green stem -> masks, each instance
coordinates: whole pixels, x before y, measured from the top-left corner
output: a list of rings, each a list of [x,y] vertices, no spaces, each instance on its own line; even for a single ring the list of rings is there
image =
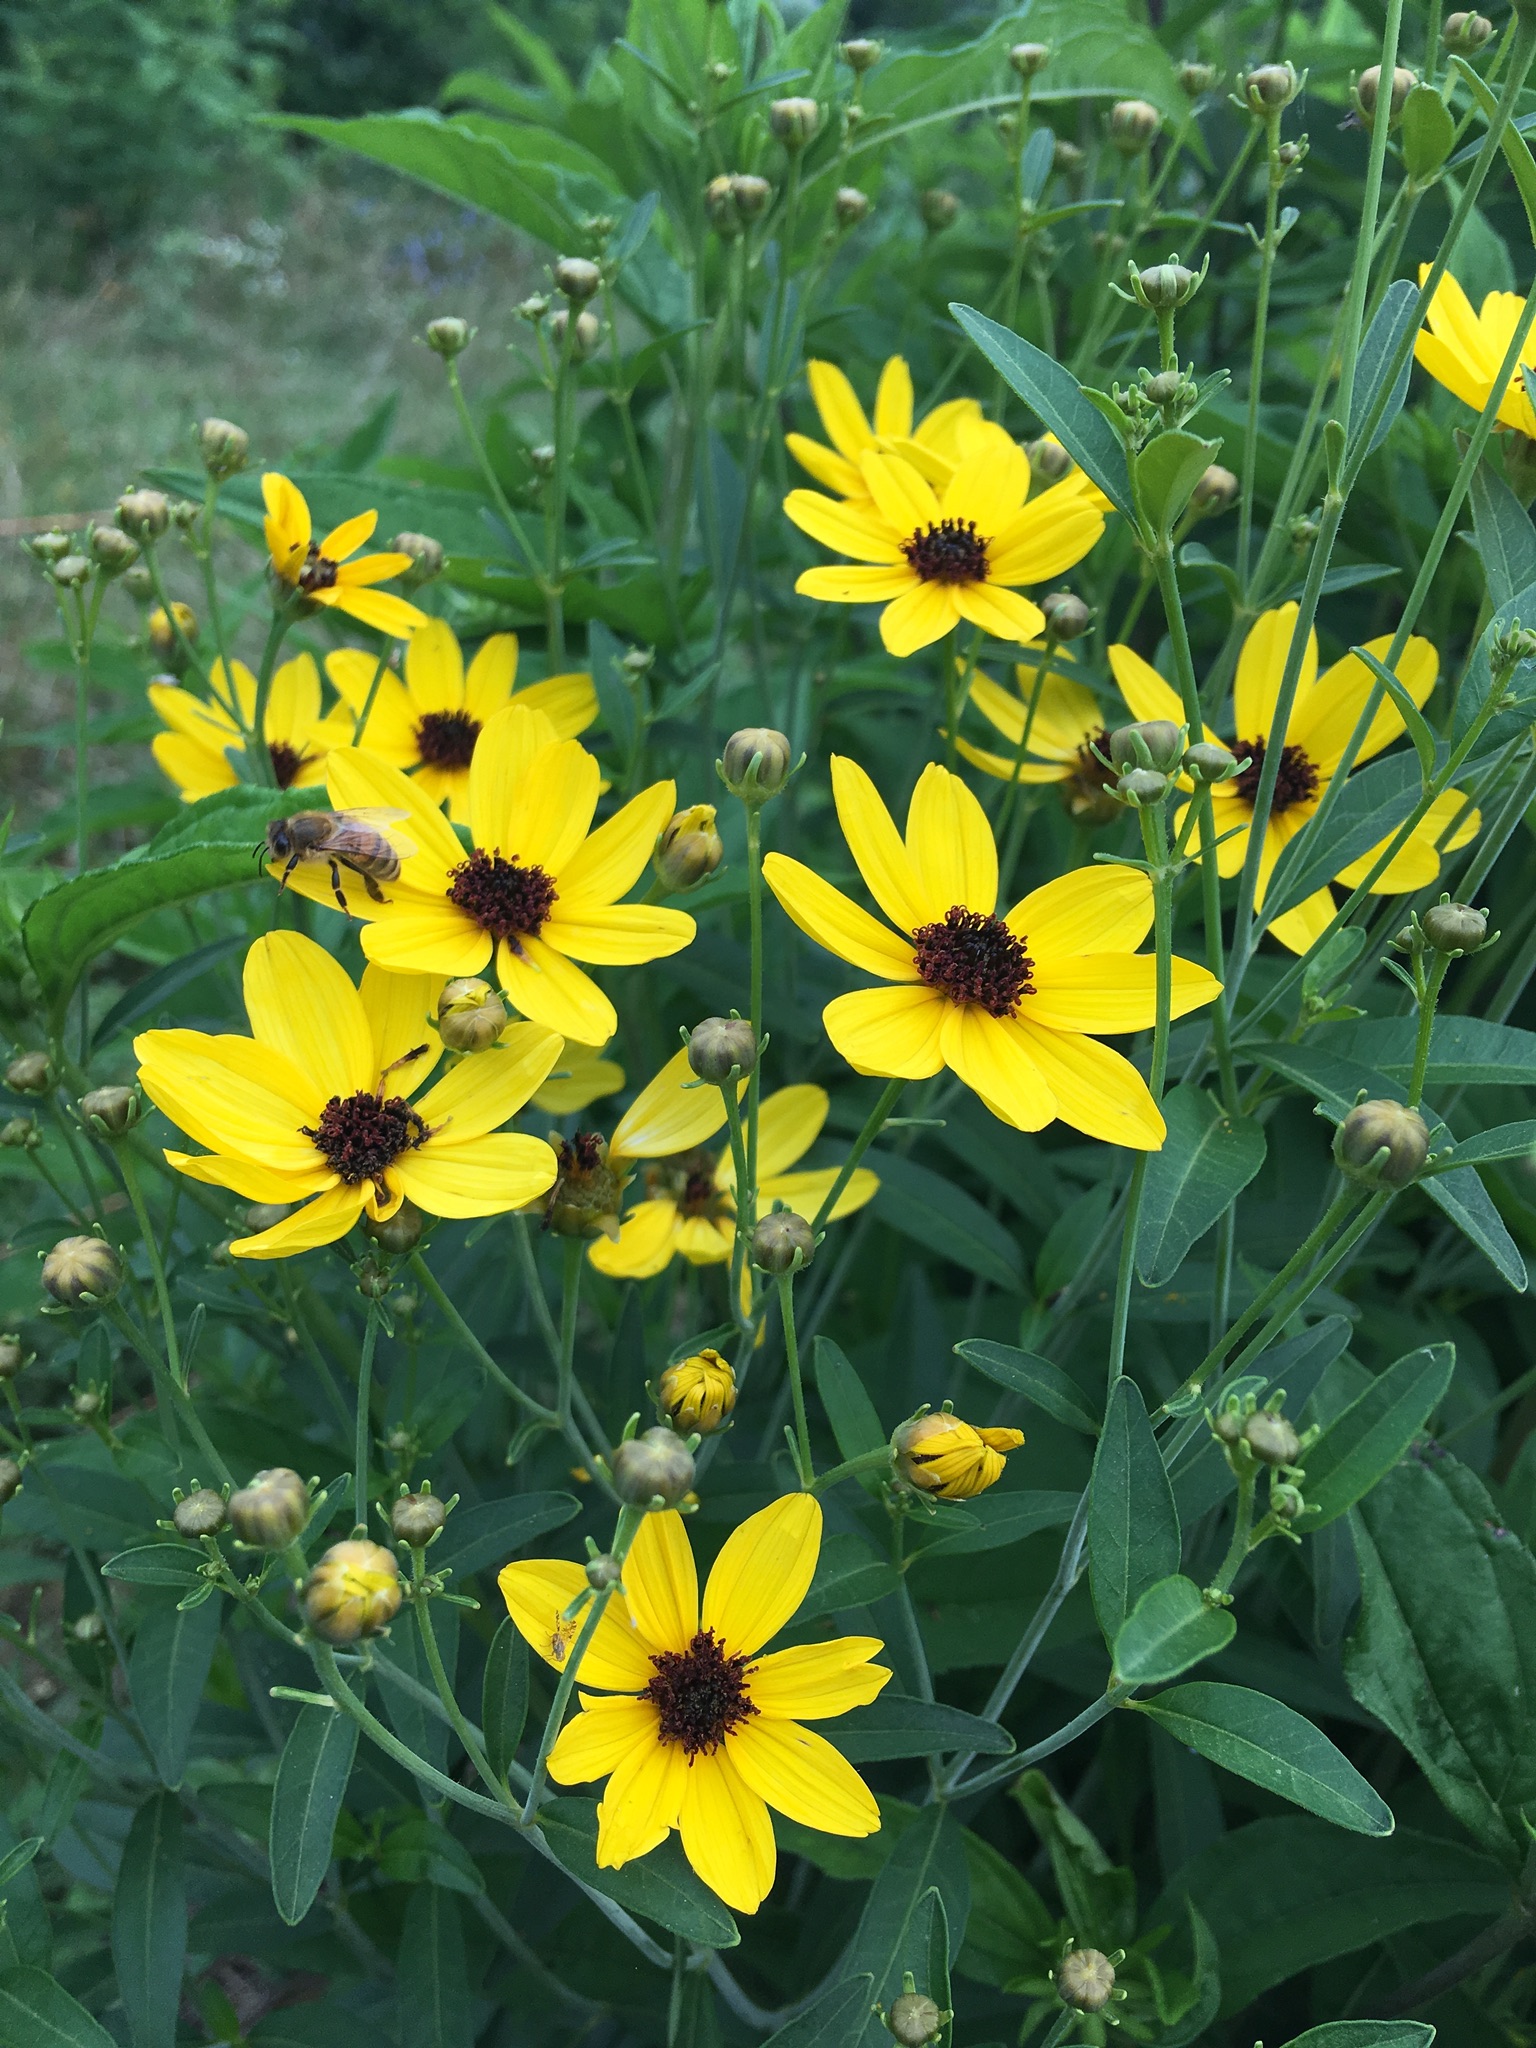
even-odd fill
[[[793,1272],[784,1272],[775,1277],[783,1328],[788,1372],[794,1411],[801,1489],[812,1490],[815,1475],[810,1443],[793,1303]]]
[[[812,1223],[813,1233],[819,1233],[830,1216],[865,1152],[878,1135],[893,1111],[906,1085],[904,1077],[896,1077],[889,1080],[845,1159],[836,1179],[821,1204]]]
[[[1232,1536],[1225,1556],[1213,1582],[1213,1590],[1222,1594],[1228,1593],[1250,1549],[1252,1533],[1257,1480],[1257,1469],[1245,1469],[1238,1472],[1236,1516]]]
[[[748,1082],[745,1150],[746,1180],[737,1190],[737,1218],[750,1234],[757,1222],[759,1140],[764,1012],[763,890],[760,804],[750,801],[746,807],[750,962],[750,1019],[756,1056]],[[740,1313],[739,1297],[733,1301],[732,1315]],[[739,1288],[741,1276],[733,1262],[733,1276]]]
[[[428,1266],[420,1251],[411,1253],[411,1270],[437,1306],[462,1344],[469,1350],[490,1378],[532,1417],[552,1427],[560,1426],[560,1415],[522,1390],[500,1367],[465,1321]]]
[[[737,1190],[735,1233],[733,1238],[730,1281],[730,1308],[733,1319],[743,1327],[751,1320],[749,1311],[742,1309],[741,1286],[748,1246],[755,1223],[755,1203],[749,1203],[750,1178],[745,1135],[740,1114],[737,1079],[733,1078],[720,1086],[727,1120]]]
[[[1266,114],[1264,124],[1267,174],[1264,229],[1260,249],[1260,268],[1252,344],[1236,558],[1239,587],[1247,594],[1251,546],[1254,492],[1256,477],[1260,412],[1269,305],[1277,247],[1278,200],[1284,173],[1278,159],[1281,118],[1277,109]]]
[[[1421,1102],[1429,1058],[1435,1014],[1440,992],[1451,961],[1448,955],[1436,953],[1427,976],[1422,975],[1422,962],[1414,978],[1419,982],[1418,1001],[1418,1018],[1414,1058],[1407,1096],[1407,1106],[1416,1110]]]
[[[586,1245],[579,1238],[565,1238],[563,1242],[562,1301],[560,1324],[557,1393],[557,1409],[562,1429],[570,1429],[572,1422],[572,1394],[574,1379],[574,1361],[581,1283],[586,1254]]]
[[[437,1695],[452,1726],[477,1773],[499,1801],[513,1812],[518,1812],[518,1803],[503,1778],[492,1769],[477,1733],[459,1706],[445,1668],[431,1615],[431,1596],[423,1590],[424,1572],[424,1553],[414,1547],[411,1554],[413,1602],[424,1653]]]
[[[357,1389],[354,1446],[354,1521],[357,1528],[366,1530],[371,1439],[371,1406],[372,1374],[379,1324],[378,1302],[369,1299],[362,1345]]]
[[[247,758],[253,771],[253,781],[276,788],[277,778],[266,736],[268,707],[273,675],[282,642],[296,614],[296,602],[290,598],[275,608],[259,664],[251,734]],[[230,693],[232,702],[235,694],[231,677]]]
[[[892,1562],[898,1574],[898,1584],[892,1596],[900,1616],[919,1697],[930,1702],[934,1699],[934,1688],[926,1649],[906,1573],[913,1559],[904,1559],[905,1516],[897,1513],[892,1522]]]
[[[462,388],[456,362],[445,358],[445,372],[459,421],[496,509],[522,551],[526,567],[542,587],[543,579],[539,572],[537,555],[528,540],[521,521],[507,498],[472,419]]]
[[[559,1335],[544,1291],[525,1216],[514,1212],[508,1219],[512,1226],[514,1250],[530,1304],[549,1353],[551,1363],[558,1365],[560,1354]]]
[[[125,1337],[135,1351],[148,1366],[156,1381],[159,1398],[170,1400],[190,1431],[218,1482],[233,1485],[233,1476],[224,1460],[211,1441],[193,1402],[184,1395],[157,1352],[147,1342],[117,1302],[108,1302],[103,1311]]]
[[[609,1585],[592,1594],[580,1628],[563,1667],[541,1738],[521,1819],[524,1827],[533,1824],[543,1792],[548,1760],[562,1726],[581,1663],[615,1589]],[[625,1506],[620,1509],[610,1555],[622,1567],[646,1511]]]
[[[360,745],[372,714],[377,696],[388,665],[390,643],[386,640],[382,645],[363,705],[354,722],[352,745]]]
[[[814,1494],[823,1494],[840,1481],[863,1472],[891,1468],[893,1454],[888,1444],[879,1449],[870,1451],[832,1467],[811,1479],[805,1490]]]
[[[135,1163],[128,1146],[118,1148],[118,1163],[150,1265],[154,1290],[163,1330],[168,1366],[177,1387],[186,1393],[177,1332],[162,1256],[144,1198]]]

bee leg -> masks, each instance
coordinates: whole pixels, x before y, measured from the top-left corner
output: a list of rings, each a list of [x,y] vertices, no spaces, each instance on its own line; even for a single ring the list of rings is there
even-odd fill
[[[374,902],[385,903],[389,900],[382,893],[372,875],[360,870],[361,877],[368,895]]]
[[[330,875],[334,894],[338,904],[345,915],[350,916],[350,909],[342,885],[340,867],[333,858],[329,863]]]
[[[280,893],[286,889],[289,879],[294,872],[300,861],[300,855],[296,853],[289,859],[282,872],[279,883],[279,889]]]

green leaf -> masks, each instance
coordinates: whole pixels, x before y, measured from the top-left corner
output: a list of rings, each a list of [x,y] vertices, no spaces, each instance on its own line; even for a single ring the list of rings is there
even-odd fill
[[[1223,444],[1220,439],[1207,441],[1180,429],[1169,429],[1154,436],[1134,458],[1134,487],[1145,521],[1155,532],[1166,535],[1181,517],[1202,474],[1218,457]]]
[[[967,1525],[940,1533],[934,1540],[922,1542],[921,1556],[967,1554],[1007,1547],[1047,1528],[1063,1527],[1071,1522],[1082,1496],[1070,1491],[1019,1490],[1003,1492],[993,1491],[964,1505]]]
[[[379,1873],[388,1882],[416,1885],[435,1885],[471,1898],[485,1893],[485,1883],[469,1851],[442,1826],[425,1814],[413,1814],[386,1834],[379,1848]]]
[[[1454,1014],[1438,1015],[1432,1034],[1426,1080],[1437,1087],[1494,1086],[1536,1086],[1536,1033],[1485,1018]],[[1364,1063],[1395,1080],[1406,1079],[1413,1066],[1417,1020],[1406,1016],[1368,1019],[1328,1027],[1318,1033],[1318,1044],[1329,1052]]]
[[[1285,2048],[1429,2048],[1435,2037],[1435,2028],[1428,2023],[1405,2020],[1389,2021],[1367,2021],[1331,2021],[1294,2038]]]
[[[1482,563],[1490,606],[1496,611],[1536,582],[1536,526],[1509,486],[1484,457],[1473,472],[1469,492],[1477,550]]]
[[[1088,1435],[1098,1435],[1099,1423],[1083,1393],[1069,1375],[1050,1362],[1025,1351],[986,1339],[967,1339],[954,1347],[955,1352],[992,1381],[1024,1396],[1055,1419]]]
[[[420,1695],[435,1696],[434,1678],[421,1638],[416,1615],[400,1620],[378,1647],[379,1666],[389,1665],[415,1681],[416,1692],[390,1683],[386,1677],[383,1698],[387,1717],[400,1739],[437,1769],[446,1769],[451,1731],[446,1719],[432,1709]],[[439,1651],[451,1684],[456,1671],[461,1610],[452,1604],[435,1602],[431,1617]]]
[[[22,1841],[10,1820],[0,1811],[0,1956],[0,1972],[25,1962],[45,1969],[52,1960],[52,1927],[34,1862],[39,1843],[53,1841],[66,1823],[84,1781],[86,1767],[76,1758],[64,1755],[54,1764],[54,1778],[47,1787],[43,1808],[34,1822],[44,1833]],[[62,1779],[71,1787],[66,1808],[57,1779]]]
[[[1126,1618],[1147,1588],[1178,1573],[1182,1536],[1170,1483],[1138,1386],[1123,1376],[1112,1388],[1092,1471],[1087,1540],[1092,1600],[1106,1643],[1113,1645]]]
[[[1526,1259],[1516,1244],[1477,1172],[1471,1166],[1443,1172],[1423,1182],[1424,1192],[1488,1258],[1502,1278],[1518,1292],[1525,1292],[1529,1279]]]
[[[1511,1159],[1528,1157],[1536,1148],[1536,1120],[1504,1124],[1474,1135],[1458,1143],[1452,1155],[1452,1162],[1456,1167],[1485,1165]]]
[[[493,1565],[504,1565],[533,1540],[565,1525],[582,1511],[579,1501],[560,1491],[513,1495],[454,1510],[432,1549],[430,1563],[435,1572],[449,1566],[459,1579]]]
[[[889,1438],[861,1381],[845,1354],[829,1337],[817,1336],[812,1351],[812,1376],[843,1460],[853,1460],[885,1445]],[[857,1475],[865,1490],[878,1496],[882,1482],[878,1467]]]
[[[1151,1585],[1142,1595],[1116,1635],[1113,1646],[1114,1674],[1124,1683],[1137,1686],[1164,1683],[1225,1648],[1237,1631],[1231,1611],[1207,1605],[1198,1585],[1179,1574]]]
[[[1173,1917],[1177,1895],[1188,1897],[1209,1921],[1223,1957],[1223,2007],[1232,2014],[1305,1969],[1372,1947],[1412,1928],[1469,1915],[1495,1919],[1508,1903],[1508,1882],[1498,1865],[1460,1841],[1402,1830],[1383,1840],[1343,1834],[1321,1821],[1299,1814],[1262,1819],[1220,1835],[1178,1873],[1173,1890],[1149,1915],[1150,1924]]]
[[[1345,454],[1346,466],[1362,460],[1359,439],[1401,345],[1416,323],[1417,288],[1406,279],[1391,283],[1361,343],[1350,427]],[[1413,359],[1411,348],[1400,360],[1392,390],[1363,454],[1372,453],[1384,440],[1406,399]]]
[[[187,1753],[220,1630],[222,1599],[217,1596],[184,1611],[166,1597],[147,1609],[136,1630],[129,1655],[128,1680],[134,1707],[163,1783],[175,1790],[182,1783]]]
[[[1405,168],[1413,179],[1422,182],[1441,169],[1456,138],[1456,125],[1438,90],[1427,84],[1420,84],[1410,91],[1403,106],[1399,135]],[[1409,284],[1408,291],[1416,298],[1414,288]]]
[[[1131,1939],[1136,1922],[1136,1885],[1133,1872],[1113,1862],[1089,1827],[1077,1815],[1041,1771],[1031,1770],[1020,1778],[1013,1795],[1046,1848],[1066,1918],[1081,1940],[1109,1951]]]
[[[310,1910],[330,1865],[335,1828],[350,1777],[358,1739],[358,1725],[344,1712],[314,1705],[302,1705],[285,1744],[279,1764],[272,1802],[269,1848],[273,1896],[280,1917],[289,1926],[297,1926]]]
[[[1236,1686],[1197,1681],[1161,1694],[1149,1702],[1132,1702],[1132,1711],[1145,1713],[1172,1736],[1212,1762],[1352,1832],[1376,1836],[1389,1835],[1395,1825],[1391,1811],[1330,1740],[1301,1715],[1267,1695]]]
[[[971,1897],[965,1945],[955,1965],[960,1973],[996,1989],[1040,1962],[1043,1951],[1053,1950],[1057,1941],[1056,1918],[1027,1879],[992,1845],[967,1829],[964,1842]]]
[[[117,1554],[101,1566],[102,1576],[134,1584],[178,1587],[184,1591],[201,1580],[200,1567],[209,1561],[204,1552],[186,1545],[168,1542],[143,1545]]]
[[[137,1811],[129,1830],[113,1896],[111,1944],[114,1966],[134,2048],[165,2048],[176,2036],[187,1942],[187,1910],[180,1804],[174,1792],[164,1791],[151,1795]]]
[[[1350,776],[1321,836],[1305,826],[1290,840],[1277,860],[1265,899],[1265,915],[1270,918],[1290,909],[1390,836],[1416,806],[1423,788],[1417,755],[1396,753],[1357,770]]]
[[[802,1620],[868,1605],[898,1589],[901,1576],[889,1560],[874,1552],[864,1537],[841,1531],[823,1539],[813,1583],[798,1613]]]
[[[504,1779],[521,1741],[527,1713],[529,1693],[529,1658],[527,1646],[510,1617],[499,1625],[487,1656],[482,1689],[482,1724],[487,1758],[498,1777]]]
[[[1526,212],[1532,238],[1536,241],[1536,163],[1523,136],[1513,123],[1506,123],[1501,134],[1501,144]],[[1453,55],[1450,61],[1491,125],[1497,115],[1498,101],[1480,74],[1459,55]]]
[[[1173,1278],[1192,1245],[1209,1230],[1263,1166],[1267,1150],[1263,1129],[1256,1118],[1228,1116],[1206,1090],[1181,1082],[1164,1097],[1161,1105],[1169,1133],[1161,1149],[1148,1155],[1136,1243],[1136,1268],[1144,1285],[1157,1286]]]
[[[871,1212],[930,1252],[950,1260],[1010,1293],[1024,1290],[1023,1260],[1019,1244],[1007,1228],[968,1193],[931,1169],[893,1153],[872,1151],[864,1162],[880,1175],[880,1186],[871,1203]]]
[[[944,1902],[952,1939],[962,1942],[969,1908],[969,1884],[960,1827],[941,1807],[927,1808],[902,1836],[872,1886],[842,1967],[851,1975],[868,1973],[874,1982],[874,1997],[887,2006],[900,1991],[903,1970],[925,1974],[929,1963],[927,1913],[918,1911],[930,1889],[937,1889]],[[888,2040],[879,2021],[866,2007],[863,2024],[846,2036],[849,2043]]]
[[[67,1992],[41,1969],[26,1965],[0,1974],[0,2048],[117,2048],[110,2034]]]
[[[16,1846],[0,1856],[0,1892],[31,1865],[44,1843],[45,1838],[40,1834],[19,1841]]]
[[[1411,696],[1396,675],[1365,647],[1356,646],[1350,651],[1367,666],[1386,691],[1402,718],[1419,760],[1424,783],[1426,788],[1435,771],[1437,748],[1436,738]]]
[[[952,302],[949,309],[957,323],[1019,397],[1023,399],[1118,509],[1134,519],[1135,509],[1124,447],[1114,430],[1083,393],[1068,371],[1032,344],[968,306]]]
[[[841,1717],[827,1728],[828,1739],[852,1762],[861,1764],[903,1757],[939,1755],[951,1750],[967,1749],[988,1755],[1009,1755],[1015,1747],[1013,1737],[997,1723],[940,1703],[886,1693],[870,1704]]]
[[[1309,1535],[1348,1511],[1398,1462],[1425,1426],[1450,1385],[1455,1365],[1455,1346],[1447,1343],[1423,1347],[1397,1360],[1336,1418],[1305,1454],[1305,1499],[1316,1515],[1309,1515],[1305,1526]]]
[[[1431,1446],[1428,1455],[1410,1456],[1388,1473],[1356,1509],[1354,1527],[1361,1582],[1361,1614],[1344,1650],[1344,1674],[1352,1696],[1388,1727],[1418,1763],[1443,1806],[1489,1851],[1517,1869],[1528,1841],[1521,1812],[1536,1808],[1536,1562],[1520,1539],[1504,1527],[1483,1485],[1450,1455]]]
[[[808,2007],[769,2037],[763,2048],[850,2048],[862,2038],[873,2002],[873,1976],[867,1972],[835,1984],[812,2001]]]
[[[741,1939],[734,1920],[713,1892],[690,1869],[675,1838],[621,1869],[599,1869],[595,1860],[597,1833],[596,1801],[561,1796],[542,1806],[537,1823],[558,1861],[584,1884],[688,1941],[716,1949],[735,1947]]]
[[[399,2020],[402,2036],[416,2048],[474,2048],[474,2002],[468,1977],[460,1911],[455,1893],[435,1884],[421,1884],[411,1891],[404,1918],[396,1963]]]

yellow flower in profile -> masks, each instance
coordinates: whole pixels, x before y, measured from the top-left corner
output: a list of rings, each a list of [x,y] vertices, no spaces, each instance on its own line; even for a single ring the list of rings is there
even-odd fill
[[[1486,404],[1527,301],[1515,292],[1488,292],[1476,313],[1456,278],[1447,272],[1437,287],[1415,345],[1416,360],[1438,382],[1480,414]],[[1536,440],[1536,413],[1518,365],[1500,402],[1497,424]],[[1536,370],[1536,335],[1533,331],[1522,348],[1521,364]],[[1430,265],[1420,265],[1420,284],[1427,278]]]
[[[1257,906],[1261,908],[1271,874],[1283,848],[1314,816],[1374,686],[1374,675],[1355,654],[1346,655],[1319,674],[1316,632],[1309,635],[1286,737],[1258,872]],[[1244,864],[1254,803],[1298,606],[1294,602],[1261,614],[1248,633],[1238,660],[1233,697],[1234,753],[1252,765],[1234,779],[1211,787],[1215,835],[1232,834],[1217,847],[1217,866],[1223,877],[1237,874]],[[1445,791],[1371,887],[1371,894],[1388,895],[1418,890],[1434,882],[1441,866],[1437,842],[1463,808],[1461,792]],[[1110,666],[1135,719],[1185,722],[1180,698],[1149,664],[1126,645],[1109,648]],[[1319,938],[1333,917],[1334,899],[1326,884],[1271,922],[1269,929],[1286,948],[1302,954]],[[1414,635],[1405,646],[1395,672],[1414,704],[1422,706],[1435,686],[1440,660],[1432,643]],[[1356,757],[1363,763],[1402,736],[1405,726],[1396,705],[1384,696]],[[1384,838],[1372,850],[1339,869],[1332,879],[1350,889],[1362,881],[1388,841]],[[1446,851],[1465,845],[1480,829],[1480,815],[1474,808],[1447,840]],[[1391,635],[1362,644],[1379,660],[1386,660]]]
[[[677,1253],[696,1266],[729,1261],[736,1232],[735,1169],[730,1147],[712,1154],[704,1143],[724,1126],[726,1115],[719,1089],[697,1087],[683,1047],[649,1083],[617,1124],[607,1153],[611,1165],[648,1160],[642,1179],[644,1198],[625,1216],[616,1241],[598,1238],[589,1249],[591,1263],[611,1277],[641,1279],[660,1273]],[[765,1096],[759,1109],[759,1204],[765,1214],[778,1202],[811,1221],[837,1178],[838,1168],[789,1171],[818,1138],[830,1106],[826,1090],[811,1084],[795,1084]],[[880,1185],[874,1172],[861,1168],[852,1175],[828,1221],[851,1214],[871,1199]]]
[[[234,758],[246,752],[245,732],[254,724],[258,680],[244,663],[215,661],[209,674],[213,699],[206,701],[176,683],[150,683],[147,693],[152,707],[168,729],[155,737],[151,747],[157,762],[188,804],[240,781]],[[275,781],[282,790],[317,782],[334,734],[321,717],[321,685],[314,658],[306,653],[279,666],[272,676],[264,720],[264,734]]]
[[[1122,807],[1104,794],[1116,779],[1094,753],[1094,747],[1108,757],[1108,732],[1101,707],[1091,690],[1070,676],[1050,668],[1041,681],[1038,669],[1022,664],[1015,666],[1016,691],[1008,690],[979,669],[974,672],[969,700],[1009,745],[1006,754],[984,749],[958,733],[955,745],[962,758],[988,775],[1012,784],[1057,784],[1071,814],[1096,822],[1120,815]],[[1021,765],[1017,753],[1028,723],[1030,741]],[[1054,658],[1069,663],[1074,657],[1059,648]],[[1039,681],[1032,724],[1029,720],[1031,699]]]
[[[726,1538],[701,1597],[683,1517],[670,1511],[646,1514],[624,1566],[623,1592],[612,1596],[579,1665],[580,1711],[561,1731],[549,1759],[549,1775],[562,1786],[608,1779],[598,1810],[597,1865],[614,1870],[658,1847],[675,1827],[694,1872],[735,1912],[755,1913],[775,1881],[776,1849],[769,1807],[816,1831],[859,1838],[879,1831],[880,1810],[861,1777],[829,1742],[802,1722],[834,1718],[875,1699],[892,1674],[870,1661],[884,1646],[873,1637],[845,1637],[764,1653],[764,1646],[790,1622],[810,1588],[820,1550],[823,1514],[814,1495],[785,1496],[744,1521]],[[582,1623],[564,1612],[588,1586],[583,1566],[562,1560],[529,1560],[506,1565],[497,1582],[515,1626],[547,1664],[561,1670]]]
[[[860,1073],[922,1080],[948,1067],[1004,1122],[1031,1131],[1059,1118],[1088,1136],[1138,1149],[1158,1149],[1166,1136],[1163,1119],[1138,1070],[1094,1035],[1141,1031],[1155,1022],[1155,958],[1135,951],[1153,927],[1151,880],[1138,869],[1103,865],[1071,872],[1026,895],[1003,915],[998,915],[998,859],[992,829],[976,797],[959,776],[931,763],[911,796],[904,841],[866,773],[849,758],[832,757],[832,784],[840,825],[867,887],[900,936],[800,862],[774,852],[764,862],[764,876],[789,917],[821,947],[895,986],[859,990],[832,1000],[822,1015],[832,1045]],[[1205,968],[1176,956],[1172,963],[1172,1014],[1176,1018],[1213,999],[1220,987]]]
[[[371,588],[411,568],[413,556],[395,552],[368,555],[354,561],[348,559],[371,538],[377,523],[377,511],[361,513],[331,531],[321,542],[315,542],[309,508],[301,491],[288,477],[269,471],[261,477],[266,514],[264,528],[272,569],[280,580],[317,605],[334,608],[388,636],[404,640],[426,621],[427,615],[401,597]]]
[[[898,1430],[895,1440],[899,1469],[912,1486],[950,1500],[969,1500],[993,1485],[1004,1474],[1006,1454],[1024,1445],[1024,1433],[1011,1427],[974,1427],[946,1409],[919,1416]]]
[[[959,458],[958,430],[963,423],[980,423],[984,415],[976,399],[961,398],[941,403],[914,424],[914,392],[910,369],[904,358],[895,355],[886,361],[878,381],[871,423],[846,374],[831,363],[811,358],[806,367],[811,396],[830,447],[793,431],[784,438],[787,451],[818,482],[845,499],[868,499],[869,493],[859,462],[866,451],[900,455],[937,487],[947,483]]]
[[[469,823],[469,769],[478,737],[487,721],[511,701],[546,713],[560,738],[573,738],[590,726],[598,710],[591,675],[574,673],[551,677],[513,694],[520,647],[515,633],[494,634],[480,646],[466,669],[458,638],[444,621],[433,619],[416,629],[405,646],[403,679],[387,668],[381,676],[368,721],[354,742],[415,777],[416,784],[438,803],[446,802],[454,824]],[[375,654],[351,648],[334,651],[326,657],[326,672],[346,708],[336,716],[346,732],[331,743],[349,745],[379,669]]]
[[[375,902],[349,874],[342,878],[348,911],[367,921],[361,942],[367,958],[397,972],[426,972],[437,978],[478,976],[494,958],[502,989],[518,1013],[585,1046],[602,1046],[618,1029],[613,1004],[576,962],[620,966],[677,953],[695,936],[694,919],[679,910],[617,901],[635,884],[676,801],[672,781],[656,783],[591,830],[601,782],[597,761],[575,741],[559,739],[547,715],[512,702],[489,719],[475,747],[469,778],[470,851],[466,852],[448,819],[415,780],[363,749],[337,748],[327,760],[327,788],[336,809],[381,808],[405,812],[401,835],[414,846],[385,902]],[[327,872],[300,865],[288,885],[320,902],[333,901]]]
[[[498,1132],[550,1071],[562,1047],[557,1035],[527,1023],[497,1056],[461,1061],[414,1102],[412,1096],[436,1063],[436,1049],[424,1042],[423,1020],[437,991],[431,977],[366,969],[359,989],[332,955],[300,934],[279,930],[255,942],[245,959],[244,994],[252,1037],[183,1030],[152,1030],[134,1040],[140,1081],[151,1102],[208,1152],[198,1156],[167,1149],[166,1160],[191,1179],[229,1189],[251,1202],[304,1205],[268,1229],[231,1245],[239,1257],[276,1258],[334,1242],[364,1214],[385,1221],[407,1198],[430,1215],[465,1218],[525,1207],[552,1184],[556,1162],[551,1148],[539,1138]]]
[[[1038,607],[1010,586],[1048,581],[1082,559],[1103,533],[1104,513],[1078,489],[1059,483],[1031,499],[1029,459],[1003,429],[983,423],[972,430],[965,453],[940,493],[903,457],[867,451],[858,459],[869,499],[838,501],[804,489],[789,493],[783,510],[800,529],[858,564],[808,569],[796,580],[797,593],[832,602],[884,605],[879,627],[887,652],[903,657],[933,643],[963,620],[1002,640],[1031,642],[1046,624]]]

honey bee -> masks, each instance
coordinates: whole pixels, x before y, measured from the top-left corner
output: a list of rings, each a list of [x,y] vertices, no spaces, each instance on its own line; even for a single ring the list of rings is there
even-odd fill
[[[362,808],[342,811],[301,811],[269,823],[264,850],[271,863],[283,863],[280,889],[301,863],[328,865],[336,900],[345,913],[348,909],[339,871],[344,867],[359,876],[372,900],[386,902],[378,884],[399,878],[402,861],[416,851],[414,844],[392,829],[409,814],[402,809]]]

